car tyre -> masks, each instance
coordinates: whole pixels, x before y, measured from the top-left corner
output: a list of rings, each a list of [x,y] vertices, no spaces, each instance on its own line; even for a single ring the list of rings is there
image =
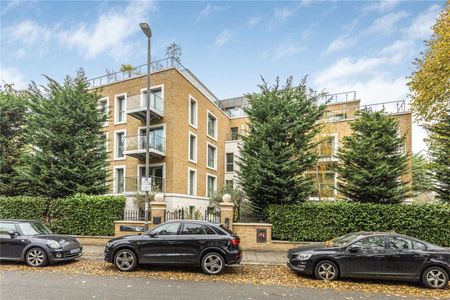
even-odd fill
[[[443,289],[447,287],[449,280],[449,275],[443,268],[435,266],[434,266],[427,268],[422,274],[422,281],[425,286],[432,289]]]
[[[46,253],[42,248],[36,247],[32,248],[26,252],[25,257],[25,261],[29,266],[34,267],[43,267],[47,265],[48,263],[48,258]]]
[[[130,249],[122,249],[118,251],[117,252],[114,257],[114,264],[120,271],[124,272],[128,272],[132,271],[136,268],[138,263],[136,254]]]
[[[225,261],[222,255],[216,252],[210,252],[205,255],[202,259],[201,266],[203,272],[209,275],[217,275],[221,273],[225,268]]]
[[[322,280],[329,280],[327,281],[336,280],[339,276],[339,270],[337,265],[333,262],[328,260],[324,260],[317,263],[315,267],[314,272],[316,278]]]

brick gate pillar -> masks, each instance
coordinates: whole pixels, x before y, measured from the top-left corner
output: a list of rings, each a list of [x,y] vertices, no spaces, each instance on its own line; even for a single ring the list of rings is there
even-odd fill
[[[166,209],[167,205],[164,201],[164,195],[162,194],[156,194],[155,197],[155,201],[151,201],[150,203],[151,217],[151,224],[149,224],[149,228],[153,228],[164,222],[165,222]]]
[[[231,197],[228,193],[223,196],[223,200],[224,201],[219,204],[220,208],[220,220],[221,224],[222,224],[231,230],[233,229],[233,224],[234,208],[235,206],[233,202],[231,202]]]

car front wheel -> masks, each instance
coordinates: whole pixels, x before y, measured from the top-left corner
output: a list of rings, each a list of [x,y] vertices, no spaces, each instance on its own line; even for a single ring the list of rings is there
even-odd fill
[[[132,271],[137,267],[137,258],[135,254],[132,250],[128,249],[122,249],[117,252],[114,258],[114,263],[117,268],[121,271],[127,272]]]
[[[211,275],[215,275],[219,274],[224,270],[225,266],[225,262],[223,258],[219,253],[213,252],[205,255],[202,260],[201,265],[202,269],[206,274]]]
[[[423,284],[429,288],[436,289],[444,289],[448,284],[449,280],[449,276],[447,272],[443,269],[439,267],[435,266],[434,267],[430,267],[425,270],[422,275],[422,280]]]
[[[317,264],[315,268],[315,276],[317,279],[326,280],[334,280],[338,278],[339,276],[339,271],[337,266],[334,262],[325,260],[318,263]]]
[[[28,265],[34,267],[42,267],[47,265],[48,263],[48,258],[46,252],[42,249],[37,247],[33,247],[35,248],[32,248],[28,251],[27,252],[25,256],[25,260]]]

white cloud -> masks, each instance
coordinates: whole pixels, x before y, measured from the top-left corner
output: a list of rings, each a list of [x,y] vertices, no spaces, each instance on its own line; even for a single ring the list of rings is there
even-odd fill
[[[272,59],[272,61],[276,61],[281,59],[284,58],[292,56],[297,53],[306,48],[306,47],[299,44],[291,43],[287,44],[278,46],[275,50],[275,54]]]
[[[356,44],[356,38],[352,37],[348,35],[341,35],[331,42],[325,52],[325,53],[329,53],[333,52],[352,47]]]
[[[39,41],[40,43],[48,41],[52,36],[54,29],[45,27],[40,25],[33,21],[29,20],[24,20],[19,23],[9,27],[5,29],[5,33],[8,38],[8,42],[15,41],[19,41],[29,46],[34,44]]]
[[[94,58],[101,54],[107,53],[115,57],[131,54],[132,50],[128,43],[127,39],[139,30],[138,23],[147,21],[149,14],[156,10],[156,4],[153,2],[132,2],[123,9],[114,8],[106,12],[98,17],[96,23],[80,23],[68,30],[58,32],[61,44],[70,48],[76,48],[87,58]]]
[[[395,8],[400,1],[401,0],[381,0],[375,3],[373,2],[363,7],[363,11],[369,11],[367,12],[374,11],[381,13],[392,10],[394,8]]]
[[[262,17],[260,16],[254,16],[249,19],[247,23],[248,23],[249,28],[254,28],[262,19]]]
[[[233,35],[231,31],[227,29],[225,29],[218,35],[215,41],[215,45],[218,47],[222,47],[224,45],[231,39]]]
[[[411,38],[417,40],[422,40],[427,38],[433,33],[431,28],[434,24],[439,13],[442,7],[436,4],[431,6],[422,13],[417,16],[412,22],[408,29],[406,31],[407,38]]]
[[[374,20],[374,21],[371,26],[370,26],[366,32],[368,34],[388,34],[393,32],[396,31],[396,27],[397,23],[409,15],[408,13],[401,11],[402,12],[390,13],[389,13],[378,18]]]
[[[198,15],[197,16],[196,21],[198,21],[209,16],[210,16],[211,13],[215,11],[219,11],[223,9],[222,7],[215,5],[213,5],[209,3],[207,3],[206,7],[200,11]]]
[[[284,21],[289,18],[293,16],[297,10],[290,7],[276,7],[274,11],[274,19],[278,21]]]
[[[4,67],[0,68],[0,85],[3,85],[4,83],[9,84],[14,84],[15,89],[22,89],[26,87],[25,79],[24,78],[22,74],[17,68],[11,67],[7,67],[3,68]]]

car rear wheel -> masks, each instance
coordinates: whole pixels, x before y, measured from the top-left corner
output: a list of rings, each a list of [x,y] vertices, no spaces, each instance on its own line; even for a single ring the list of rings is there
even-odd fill
[[[422,276],[422,280],[423,284],[429,288],[436,289],[443,289],[448,285],[449,277],[448,273],[443,269],[439,267],[435,266],[427,268],[423,273]]]
[[[114,263],[117,268],[121,271],[127,272],[132,271],[137,267],[137,258],[135,254],[132,250],[128,249],[120,249],[116,254],[114,258]]]
[[[326,280],[334,280],[338,278],[339,276],[339,271],[337,266],[334,262],[325,260],[326,261],[321,261],[316,265],[315,270],[315,276],[317,279]]]
[[[27,251],[27,252],[25,256],[25,260],[28,265],[34,267],[42,267],[47,265],[48,263],[48,258],[46,253],[43,249],[36,247],[34,247]]]
[[[203,257],[201,265],[202,269],[206,274],[211,275],[215,275],[219,274],[224,270],[225,266],[225,261],[220,253],[212,252],[207,254]]]

